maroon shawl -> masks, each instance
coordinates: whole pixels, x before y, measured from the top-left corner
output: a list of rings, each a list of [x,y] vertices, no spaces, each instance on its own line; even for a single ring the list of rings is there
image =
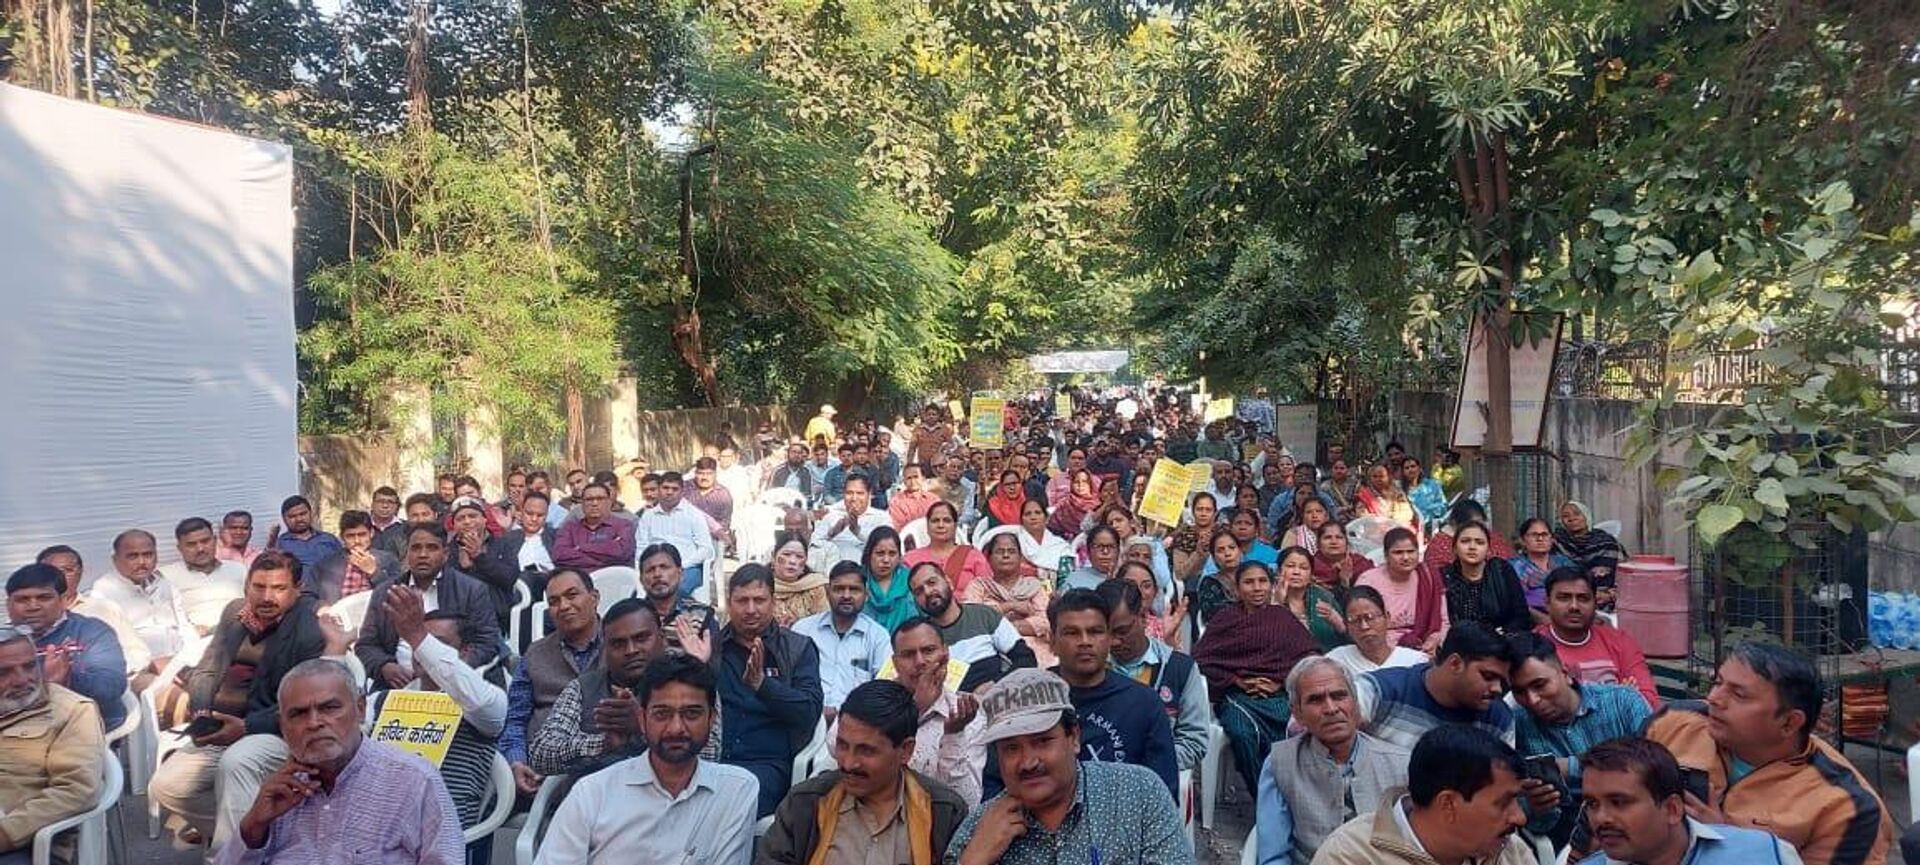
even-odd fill
[[[1419,650],[1430,635],[1442,630],[1443,614],[1446,608],[1445,582],[1423,562],[1416,567],[1415,574],[1418,584],[1415,619],[1411,628],[1399,641],[1399,645]]]
[[[1308,630],[1285,605],[1268,605],[1249,612],[1239,603],[1221,609],[1208,619],[1205,632],[1194,649],[1193,656],[1217,698],[1224,695],[1233,682],[1242,677],[1264,677],[1282,683],[1297,661],[1318,652],[1318,646]]]

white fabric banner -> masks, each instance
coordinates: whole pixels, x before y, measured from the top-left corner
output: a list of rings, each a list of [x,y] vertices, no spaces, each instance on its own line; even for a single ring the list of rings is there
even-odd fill
[[[290,148],[162,118],[110,109],[0,84],[0,344],[0,480],[0,568],[9,573],[47,544],[69,543],[83,554],[89,579],[110,571],[111,536],[133,526],[155,533],[162,562],[178,560],[171,529],[184,516],[203,516],[217,524],[227,510],[248,509],[256,515],[255,544],[263,543],[282,498],[297,491],[297,400],[292,299],[292,161]]]

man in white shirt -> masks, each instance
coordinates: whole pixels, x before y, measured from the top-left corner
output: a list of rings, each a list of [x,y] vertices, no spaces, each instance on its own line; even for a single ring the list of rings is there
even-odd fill
[[[130,529],[115,536],[112,559],[114,571],[97,579],[87,593],[93,600],[114,605],[147,647],[153,669],[164,669],[194,630],[183,603],[171,581],[157,572],[156,540],[152,534],[140,529]]]
[[[742,508],[757,501],[758,485],[757,474],[752,467],[741,463],[738,449],[732,445],[725,445],[718,450],[716,476],[718,483],[729,491],[736,509],[735,514]]]
[[[873,491],[866,475],[849,474],[845,482],[844,497],[839,507],[828,510],[816,525],[812,541],[814,546],[829,544],[833,547],[831,562],[846,561],[861,562],[867,538],[877,528],[892,525],[888,514],[870,509]]]
[[[853,688],[873,678],[885,664],[892,651],[886,628],[862,612],[867,599],[867,589],[860,565],[851,561],[841,561],[831,569],[827,589],[829,610],[799,619],[793,626],[794,632],[811,639],[819,650],[821,679],[826,716],[830,721],[841,702]]]
[[[160,568],[159,573],[173,584],[196,634],[202,636],[212,633],[227,605],[244,593],[247,566],[237,561],[221,560],[216,555],[218,542],[214,529],[208,520],[195,516],[180,521],[174,530],[181,561]]]
[[[909,767],[954,789],[971,808],[979,806],[982,796],[982,775],[986,758],[986,746],[981,738],[984,722],[973,694],[955,691],[948,650],[937,628],[928,619],[915,617],[902,624],[891,638],[895,679],[912,691],[920,719]]]
[[[683,480],[678,472],[665,472],[660,477],[659,493],[656,503],[641,513],[635,529],[635,548],[641,550],[655,543],[669,543],[680,552],[683,572],[681,595],[689,598],[703,584],[704,564],[713,557],[712,534],[706,514],[690,505],[685,505],[682,498]]]
[[[648,664],[636,694],[640,725],[649,744],[646,752],[585,777],[576,784],[555,815],[535,861],[536,865],[598,865],[699,862],[711,865],[748,865],[753,852],[759,781],[746,769],[699,759],[717,714],[715,675],[706,663],[692,657],[671,655]]]
[[[438,767],[464,828],[479,822],[492,790],[492,767],[498,741],[505,724],[510,699],[503,688],[486,681],[481,673],[463,659],[462,615],[448,611],[425,612],[422,595],[405,586],[395,586],[386,596],[384,610],[400,636],[411,648],[411,663],[416,677],[404,690],[445,693],[461,711],[461,719]],[[370,733],[391,690],[370,697],[366,725]]]

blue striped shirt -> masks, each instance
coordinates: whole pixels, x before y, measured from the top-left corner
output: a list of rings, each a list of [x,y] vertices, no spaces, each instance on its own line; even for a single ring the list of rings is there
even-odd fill
[[[1356,697],[1360,712],[1373,736],[1411,750],[1427,731],[1446,723],[1468,724],[1479,727],[1510,743],[1514,741],[1514,717],[1505,701],[1493,700],[1485,710],[1453,708],[1439,704],[1426,688],[1425,676],[1433,664],[1424,663],[1410,667],[1383,669],[1361,675],[1356,683]]]

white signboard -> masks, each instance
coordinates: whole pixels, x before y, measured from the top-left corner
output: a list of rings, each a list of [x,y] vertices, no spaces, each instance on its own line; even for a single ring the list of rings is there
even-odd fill
[[[1317,452],[1318,424],[1318,406],[1314,404],[1302,405],[1275,405],[1275,434],[1279,441],[1297,461],[1309,461],[1314,459]]]
[[[1557,317],[1549,335],[1532,344],[1522,340],[1509,349],[1513,448],[1538,448],[1541,443],[1563,320]],[[1479,448],[1484,446],[1487,434],[1488,411],[1487,346],[1481,322],[1477,318],[1469,335],[1450,442],[1454,448]]]
[[[292,157],[289,148],[182,122],[102,107],[0,84],[0,309],[0,406],[0,467],[9,495],[0,496],[0,561],[17,567],[45,545],[67,543],[82,551],[90,577],[110,571],[109,542],[121,530],[138,527],[158,535],[161,562],[175,560],[173,527],[186,516],[218,521],[227,510],[247,509],[256,514],[254,544],[263,544],[282,498],[298,492],[293,299]],[[339,514],[317,514],[316,527],[333,528]]]

